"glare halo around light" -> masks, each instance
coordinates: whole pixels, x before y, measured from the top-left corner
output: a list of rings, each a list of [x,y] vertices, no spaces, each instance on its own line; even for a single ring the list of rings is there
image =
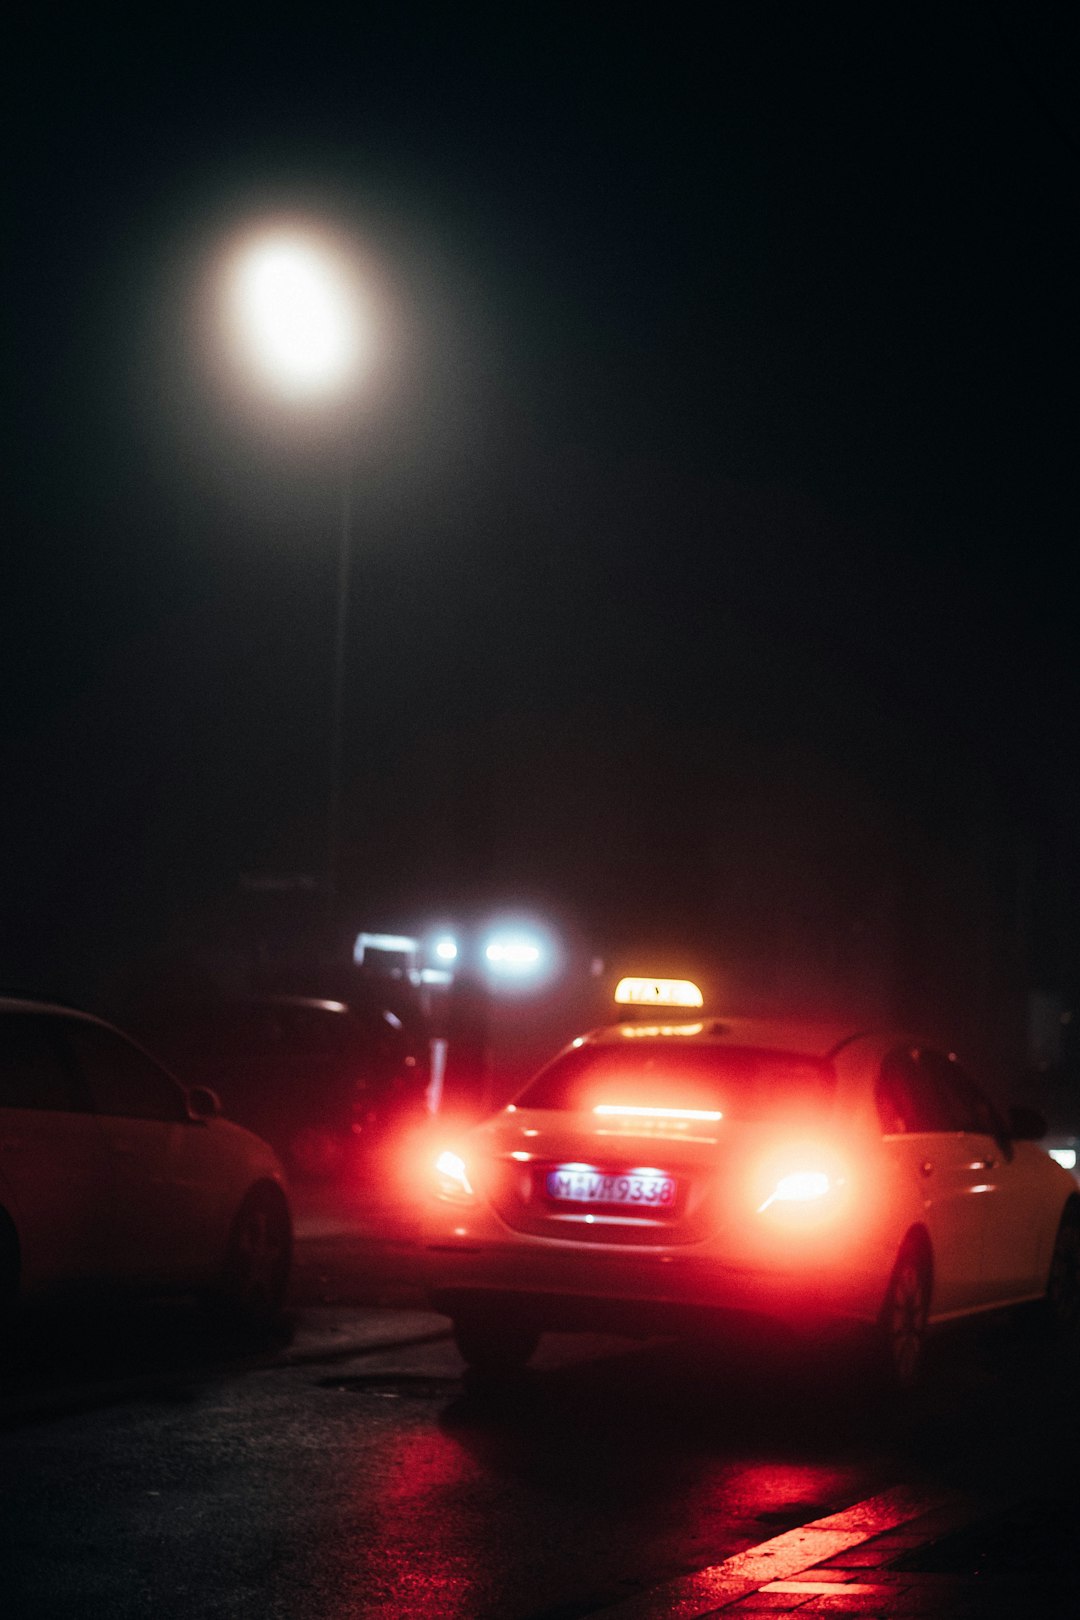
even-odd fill
[[[267,231],[246,241],[234,258],[231,277],[231,311],[237,335],[250,361],[280,393],[297,398],[323,397],[343,392],[355,375],[361,359],[361,325],[358,293],[343,255],[331,245],[299,230],[282,227]]]

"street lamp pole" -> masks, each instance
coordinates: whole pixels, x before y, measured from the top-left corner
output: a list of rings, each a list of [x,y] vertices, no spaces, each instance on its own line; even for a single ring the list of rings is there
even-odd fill
[[[362,304],[347,251],[324,238],[324,233],[284,225],[253,234],[235,253],[230,265],[228,314],[246,364],[253,365],[281,399],[301,408],[348,404],[362,358],[364,331]],[[352,457],[347,424],[338,418],[343,436],[339,477],[339,514],[336,599],[331,686],[325,864],[327,916],[331,924],[336,918],[341,876],[345,686],[352,541]]]
[[[326,863],[327,907],[330,920],[334,920],[340,890],[344,706],[347,636],[352,556],[352,464],[348,448],[343,451],[340,474],[337,577],[329,750],[329,774],[326,837]]]

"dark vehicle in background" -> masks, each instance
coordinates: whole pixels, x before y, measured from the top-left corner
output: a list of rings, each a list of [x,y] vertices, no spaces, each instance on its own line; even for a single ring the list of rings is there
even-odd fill
[[[136,1044],[104,1021],[67,1008],[26,999],[0,998],[0,1316],[7,1316],[23,1297],[74,1287],[199,1291],[247,1326],[272,1326],[284,1302],[292,1251],[292,1221],[281,1164],[266,1142],[220,1115],[219,1099],[207,1089],[187,1090]]]
[[[140,1020],[140,1033],[186,1083],[211,1087],[220,1097],[226,1113],[273,1144],[293,1179],[330,1179],[346,1174],[372,1151],[425,1119],[428,1066],[425,1042],[389,1007],[287,994],[263,994],[175,1003],[157,1009]]]

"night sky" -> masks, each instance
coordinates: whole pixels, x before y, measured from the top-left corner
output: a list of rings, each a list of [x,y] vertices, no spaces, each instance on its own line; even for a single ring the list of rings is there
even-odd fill
[[[1073,41],[1061,12],[1012,4],[898,8],[753,4],[631,12],[600,7],[186,8],[163,17],[130,9],[38,7],[8,36],[14,189],[8,258],[9,468],[3,603],[3,979],[83,990],[161,943],[191,912],[225,902],[243,871],[318,871],[323,852],[341,426],[226,387],[207,314],[209,268],[231,230],[284,211],[326,220],[356,242],[377,309],[376,359],[347,421],[356,510],[345,725],[346,899],[356,920],[397,927],[486,890],[584,906],[588,927],[675,927],[727,763],[812,756],[930,827],[949,820],[957,774],[998,806],[1060,915],[1077,895],[1076,434],[1077,143]],[[595,822],[566,791],[600,760],[607,775]],[[1058,976],[1072,934],[1058,926],[1041,948]]]

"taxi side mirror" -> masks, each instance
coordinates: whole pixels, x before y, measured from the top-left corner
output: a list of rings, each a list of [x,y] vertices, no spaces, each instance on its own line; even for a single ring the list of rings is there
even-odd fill
[[[1014,1105],[1009,1109],[1007,1122],[1010,1136],[1015,1141],[1039,1141],[1047,1134],[1049,1127],[1045,1116],[1037,1109],[1024,1105]]]
[[[203,1122],[221,1115],[221,1104],[217,1094],[211,1088],[203,1086],[194,1086],[188,1090],[187,1097],[188,1112],[191,1119],[197,1122]]]

